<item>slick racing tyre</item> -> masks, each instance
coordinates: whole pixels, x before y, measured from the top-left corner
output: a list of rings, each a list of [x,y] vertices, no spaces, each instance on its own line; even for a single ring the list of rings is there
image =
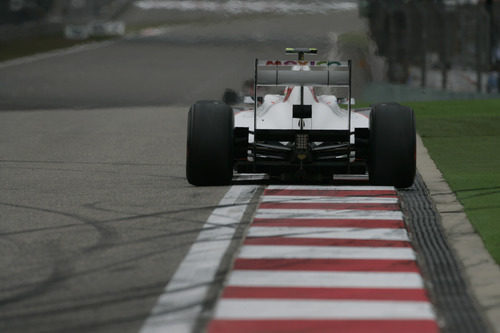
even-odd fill
[[[370,116],[370,133],[369,158],[368,165],[370,182],[374,185],[381,185],[394,186],[400,188],[408,187],[412,185],[415,177],[416,169],[416,134],[414,113],[411,108],[394,103],[389,103],[385,104],[377,104],[373,106]]]
[[[225,185],[231,183],[233,172],[233,133],[234,119],[233,110],[227,105],[222,102],[214,101],[199,101],[191,106],[188,115],[186,173],[188,182],[194,185],[204,186],[205,185]]]

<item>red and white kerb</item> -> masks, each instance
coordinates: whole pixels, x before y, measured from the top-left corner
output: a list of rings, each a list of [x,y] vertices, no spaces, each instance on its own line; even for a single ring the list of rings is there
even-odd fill
[[[235,261],[215,310],[214,316],[207,329],[209,333],[232,332],[393,332],[416,333],[439,332],[435,314],[424,287],[422,277],[416,262],[415,252],[410,243],[401,212],[396,191],[392,187],[346,186],[269,186],[264,192],[259,206],[242,247]]]

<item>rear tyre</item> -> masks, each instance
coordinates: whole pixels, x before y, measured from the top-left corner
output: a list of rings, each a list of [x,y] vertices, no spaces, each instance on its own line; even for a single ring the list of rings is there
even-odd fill
[[[233,133],[234,119],[233,110],[227,105],[221,102],[215,101],[199,101],[192,105],[188,114],[188,127],[186,169],[186,174],[188,182],[194,185],[202,186],[211,185],[226,185],[231,182],[233,173]]]
[[[394,103],[374,105],[370,114],[370,140],[369,159],[368,163],[370,182],[374,185],[379,185],[394,186],[400,188],[410,187],[414,181],[416,170],[416,134],[414,113],[411,108]]]

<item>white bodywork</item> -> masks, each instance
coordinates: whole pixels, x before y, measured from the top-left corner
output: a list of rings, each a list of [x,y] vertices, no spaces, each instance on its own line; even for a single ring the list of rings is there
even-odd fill
[[[300,86],[286,87],[284,95],[265,95],[262,104],[257,107],[257,129],[300,129],[300,119],[294,118],[292,114],[293,105],[300,104]],[[319,129],[346,130],[348,127],[348,111],[340,107],[337,101],[337,97],[333,95],[324,95],[316,96],[312,87],[304,86],[304,105],[312,105],[312,118],[308,119],[304,119],[304,129]],[[235,127],[248,127],[252,132],[254,128],[254,123],[253,104],[252,109],[241,111],[235,113]],[[351,133],[356,128],[369,128],[369,120],[365,115],[351,112]],[[250,134],[249,141],[253,143],[253,135]],[[354,136],[351,136],[351,142],[354,143]]]

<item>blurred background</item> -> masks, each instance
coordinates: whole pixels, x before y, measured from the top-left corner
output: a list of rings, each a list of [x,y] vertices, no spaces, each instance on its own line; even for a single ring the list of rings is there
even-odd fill
[[[459,100],[439,103],[407,103],[416,109],[418,132],[462,203],[490,248],[500,257],[498,225],[500,177],[500,160],[497,155],[500,129],[499,106],[498,98],[500,18],[500,1],[462,0],[253,0],[0,0],[0,214],[0,332],[138,332],[157,300],[227,187],[190,187],[185,179],[186,118],[190,104],[202,99],[220,99],[227,88],[241,91],[246,80],[253,78],[255,59],[294,59],[297,55],[285,55],[285,47],[318,47],[319,54],[308,59],[353,60],[353,94],[358,106],[381,101]],[[468,317],[459,315],[455,306],[442,306],[451,312],[448,332],[455,332]],[[444,274],[435,281],[453,281]],[[205,308],[216,302],[211,299],[203,302]]]
[[[0,89],[0,108],[81,107],[135,105],[191,104],[195,99],[218,98],[226,86],[237,90],[245,80],[252,76],[253,58],[258,57],[281,58],[285,47],[315,47],[320,49],[320,57],[351,58],[354,64],[354,96],[372,102],[391,100],[419,100],[459,98],[479,98],[499,92],[500,48],[500,0],[344,0],[294,1],[273,0],[263,1],[209,0],[0,0],[0,61],[79,44],[121,38],[114,47],[99,51],[96,56],[38,65],[33,71],[5,73]]]

